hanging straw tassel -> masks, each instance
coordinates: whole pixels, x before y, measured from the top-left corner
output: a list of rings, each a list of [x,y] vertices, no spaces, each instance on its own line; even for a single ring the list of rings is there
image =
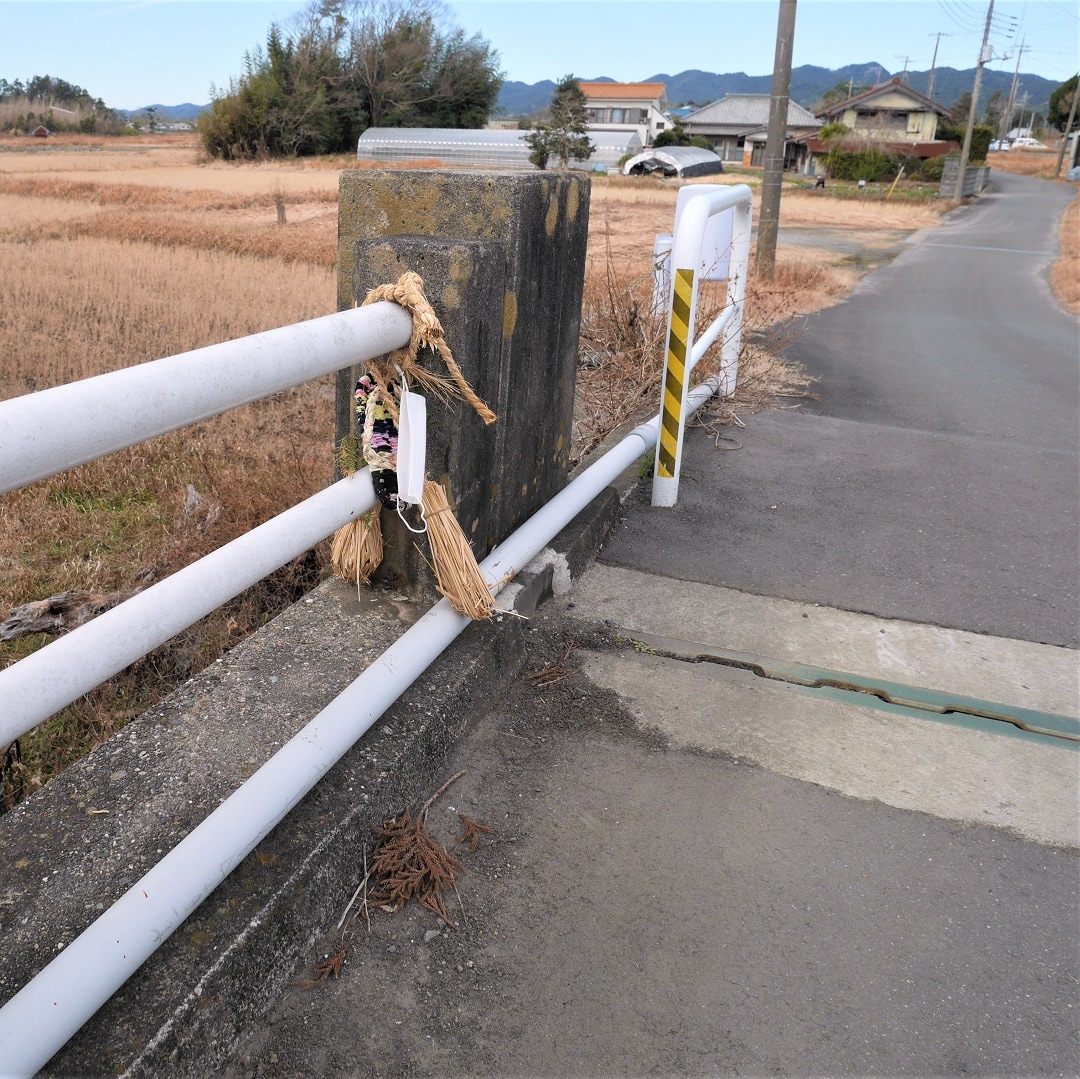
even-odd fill
[[[377,508],[341,527],[333,537],[331,552],[333,573],[346,581],[355,581],[359,592],[360,584],[369,584],[371,575],[384,558],[379,508]]]
[[[475,620],[487,619],[494,612],[495,603],[469,543],[451,510],[442,485],[425,479],[423,491],[423,509],[439,592],[448,599],[455,611]]]

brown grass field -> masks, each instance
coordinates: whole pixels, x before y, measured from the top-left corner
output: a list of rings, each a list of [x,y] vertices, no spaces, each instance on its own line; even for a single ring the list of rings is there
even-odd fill
[[[103,140],[71,135],[28,148],[26,140],[0,141],[0,399],[329,313],[335,305],[336,196],[339,172],[358,164],[348,158],[238,166],[204,161],[192,137]],[[132,589],[166,575],[320,489],[332,474],[333,388],[327,378],[0,497],[0,617],[17,605],[71,589],[105,592]],[[617,177],[593,182],[582,350],[604,359],[580,367],[576,431],[579,456],[621,421],[654,402],[661,366],[663,327],[647,316],[653,235],[670,231],[677,188],[673,183]],[[327,551],[322,548],[283,570],[0,753],[0,808],[13,804],[296,598],[327,572]],[[768,328],[841,300],[859,277],[849,260],[827,251],[780,247],[775,281],[749,283],[748,320],[766,342],[745,346],[739,393],[724,408],[729,421],[783,393],[799,394],[806,384],[769,345]],[[827,225],[860,231],[932,226],[948,203],[856,201],[792,189],[783,200],[781,225]],[[0,644],[0,667],[48,642],[40,635]],[[1064,271],[1061,288],[1076,291],[1075,243],[1072,269]],[[702,297],[705,309],[723,304],[722,287]],[[192,487],[202,499],[196,510],[184,513]],[[286,223],[278,224],[278,203],[285,205]]]

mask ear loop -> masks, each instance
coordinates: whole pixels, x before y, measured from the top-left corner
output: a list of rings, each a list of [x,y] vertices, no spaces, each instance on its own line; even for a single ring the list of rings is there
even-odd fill
[[[409,531],[415,534],[425,534],[428,530],[426,519],[424,512],[423,503],[419,504],[421,519],[423,523],[422,527],[418,528],[412,527],[406,519],[403,513],[403,507],[409,504],[399,498],[395,498],[396,510],[398,516],[401,521]]]

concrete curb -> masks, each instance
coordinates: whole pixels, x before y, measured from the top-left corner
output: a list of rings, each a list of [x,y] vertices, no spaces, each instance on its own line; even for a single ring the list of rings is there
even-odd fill
[[[405,630],[421,611],[401,598],[357,594],[342,582],[331,579],[0,821],[0,1000],[6,1000],[63,948]],[[293,975],[299,959],[317,937],[337,922],[362,874],[363,849],[374,825],[420,801],[442,781],[443,760],[472,717],[485,712],[523,665],[521,620],[507,615],[467,629],[286,818],[47,1065],[41,1075],[204,1075],[220,1066],[246,1023],[263,1013]],[[525,618],[590,564],[618,518],[621,497],[610,487],[570,523],[503,594]]]

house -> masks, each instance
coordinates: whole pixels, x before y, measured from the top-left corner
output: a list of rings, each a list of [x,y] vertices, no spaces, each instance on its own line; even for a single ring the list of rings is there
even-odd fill
[[[831,106],[817,114],[826,123],[841,122],[849,129],[849,134],[828,145],[813,135],[801,139],[807,150],[806,171],[810,176],[820,171],[822,159],[833,147],[856,150],[866,149],[868,144],[885,152],[926,159],[958,152],[960,148],[956,142],[936,138],[938,119],[951,117],[951,111],[903,83],[898,76]]]
[[[683,128],[691,136],[700,135],[708,141],[725,165],[756,167],[763,166],[771,99],[769,94],[730,94],[693,112],[683,120]],[[798,140],[817,131],[823,125],[814,115],[790,99],[788,103],[784,159],[784,168],[801,168],[805,166],[806,148]]]
[[[849,129],[853,136],[859,138],[901,143],[930,143],[935,141],[938,118],[951,118],[950,110],[908,86],[897,76],[890,80],[820,111],[817,115],[826,123],[840,121]]]
[[[638,83],[580,82],[579,86],[586,98],[586,110],[589,133],[597,132],[626,135],[636,134],[643,147],[651,146],[657,134],[674,126],[674,122],[665,115],[667,105],[665,84],[661,82]]]

